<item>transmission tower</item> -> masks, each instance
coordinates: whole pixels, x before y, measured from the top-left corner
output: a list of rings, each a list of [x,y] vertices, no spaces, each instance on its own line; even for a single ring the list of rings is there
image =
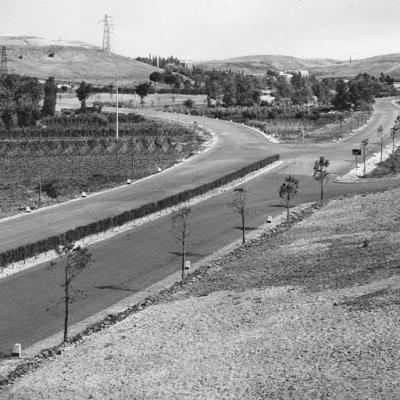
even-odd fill
[[[106,14],[103,20],[99,21],[104,24],[103,39],[103,51],[105,51],[109,53],[111,53],[111,37],[113,32],[114,26],[112,22],[112,17]]]
[[[8,74],[8,70],[7,63],[9,60],[7,56],[7,50],[8,50],[6,46],[2,46],[1,49],[1,53],[0,72],[0,76],[6,75]]]

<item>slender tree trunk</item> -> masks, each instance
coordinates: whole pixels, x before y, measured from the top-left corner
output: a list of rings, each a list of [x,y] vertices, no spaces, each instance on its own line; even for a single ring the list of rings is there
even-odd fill
[[[290,210],[289,212],[290,204],[290,200],[288,197],[286,205],[287,211],[287,223],[289,222],[290,214],[289,216]]]
[[[134,169],[134,153],[132,148],[131,161],[131,178],[133,181]]]
[[[65,307],[64,326],[64,341],[65,343],[68,339],[68,333],[69,313],[69,307],[70,297],[69,293],[68,274],[68,263],[65,268]]]
[[[366,171],[366,148],[364,145],[363,158],[363,177],[365,177]]]
[[[38,208],[41,208],[42,200],[42,184],[40,174],[39,176],[39,185],[38,202]]]
[[[380,149],[381,149],[380,162],[382,162],[383,156],[383,143],[382,132],[381,134]]]
[[[185,275],[185,239],[183,239],[182,242],[182,266],[181,264],[182,271],[181,269],[182,275],[182,282],[184,281]]]
[[[323,179],[321,175],[321,182],[320,180],[321,190],[321,203],[323,200],[324,195],[323,184]]]
[[[245,216],[244,211],[243,209],[241,213],[242,221],[242,244],[246,243],[245,242]]]

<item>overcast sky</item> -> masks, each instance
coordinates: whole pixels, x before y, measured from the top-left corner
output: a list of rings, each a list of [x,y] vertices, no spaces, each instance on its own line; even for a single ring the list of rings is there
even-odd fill
[[[258,54],[281,54],[302,57],[325,57],[341,59],[358,58],[390,53],[400,53],[400,0],[107,0],[0,0],[0,34],[40,36],[51,39],[79,40],[101,46],[102,40],[102,26],[99,22],[106,13],[114,17],[115,31],[113,38],[113,50],[117,53],[133,57],[151,53],[163,56],[174,55],[186,60],[215,59]]]

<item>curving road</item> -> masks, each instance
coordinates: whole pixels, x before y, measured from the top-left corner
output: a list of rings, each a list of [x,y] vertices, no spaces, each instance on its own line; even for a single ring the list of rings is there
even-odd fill
[[[90,196],[86,198],[68,202],[55,207],[44,209],[12,219],[0,221],[0,252],[11,248],[15,248],[23,244],[30,243],[68,230],[83,225],[126,211],[146,203],[155,201],[181,191],[195,187],[203,183],[209,182],[234,170],[272,154],[274,150],[270,148],[268,142],[258,133],[240,126],[230,126],[221,121],[208,120],[200,122],[215,132],[217,139],[217,144],[204,153],[159,174],[132,185],[123,186],[118,189]]]
[[[299,145],[268,144],[262,136],[250,129],[234,123],[189,117],[180,117],[188,121],[195,120],[215,131],[219,140],[214,149],[168,172],[137,184],[108,193],[72,203],[0,224],[2,239],[9,239],[11,243],[20,243],[19,232],[32,225],[29,235],[22,235],[26,239],[38,232],[47,233],[47,220],[53,230],[65,229],[65,224],[82,224],[81,218],[89,219],[117,211],[183,188],[194,186],[262,157],[279,152],[286,162],[282,166],[244,184],[249,194],[249,210],[248,227],[256,227],[265,222],[266,215],[276,215],[282,212],[277,192],[285,176],[292,173],[300,180],[300,189],[296,202],[301,203],[318,199],[319,189],[311,177],[314,160],[325,154],[331,161],[333,176],[347,172],[354,164],[350,149],[366,137],[377,144],[371,145],[371,151],[379,148],[376,132],[377,127],[382,124],[386,133],[385,141],[389,141],[388,132],[398,112],[388,99],[377,101],[375,118],[368,128],[341,144]],[[179,269],[179,246],[171,236],[171,217],[164,217],[89,247],[96,262],[76,279],[76,286],[86,292],[86,296],[72,305],[72,323],[79,321],[164,278]],[[60,269],[45,263],[33,268],[0,280],[0,352],[9,352],[13,343],[20,342],[26,347],[62,329],[62,307],[59,303],[62,295],[62,275]],[[188,247],[189,257],[194,262],[238,238],[241,232],[236,228],[240,223],[238,216],[227,207],[232,198],[232,192],[228,191],[193,207],[191,217],[192,233],[189,238]],[[327,197],[380,189],[399,182],[382,180],[365,184],[334,184],[333,179],[326,189]],[[15,229],[15,233],[5,232],[5,227]]]

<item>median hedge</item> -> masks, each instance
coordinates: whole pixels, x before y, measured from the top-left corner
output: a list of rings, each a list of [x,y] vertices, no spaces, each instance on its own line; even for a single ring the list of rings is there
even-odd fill
[[[74,242],[87,236],[100,233],[134,220],[176,205],[205,193],[211,190],[229,183],[244,176],[267,166],[280,159],[280,155],[274,155],[255,162],[240,169],[215,180],[192,189],[181,192],[162,199],[156,202],[148,203],[136,208],[105,219],[72,229],[58,235],[49,237],[48,238],[0,253],[0,266],[3,268],[12,263],[36,256],[41,253],[56,249],[57,247],[66,242]]]

